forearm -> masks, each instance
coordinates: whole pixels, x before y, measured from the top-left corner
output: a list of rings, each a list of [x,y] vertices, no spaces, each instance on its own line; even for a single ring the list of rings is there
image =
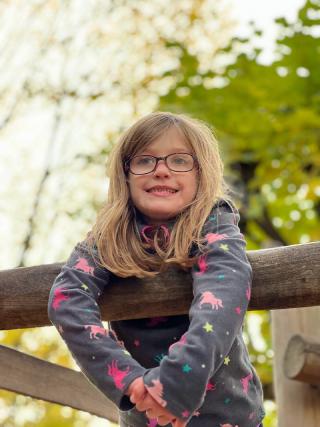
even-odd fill
[[[232,213],[226,210],[220,218],[218,211],[215,216],[219,222],[210,230],[206,234],[208,249],[206,253],[199,258],[198,265],[192,269],[194,296],[189,313],[190,323],[188,331],[181,337],[180,341],[171,346],[167,356],[162,359],[159,367],[148,370],[144,376],[144,382],[155,399],[177,416],[189,421],[192,416],[203,403],[207,390],[214,386],[208,382],[221,366],[225,362],[237,335],[242,331],[243,318],[248,306],[252,276],[252,270],[245,253],[245,243],[234,218]]]
[[[124,392],[128,385],[137,377],[142,375],[146,371],[139,363],[135,361],[117,339],[113,332],[104,328],[101,319],[99,307],[97,302],[108,279],[108,272],[96,268],[92,260],[84,250],[75,249],[55,280],[49,295],[48,308],[48,315],[51,322],[57,329],[81,370],[91,382],[120,408],[126,410],[133,406]],[[83,271],[85,264],[88,271]],[[83,269],[78,268],[80,262]]]

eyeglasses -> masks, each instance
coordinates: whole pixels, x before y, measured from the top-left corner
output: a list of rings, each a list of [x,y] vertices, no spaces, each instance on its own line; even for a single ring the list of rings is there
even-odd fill
[[[168,169],[175,172],[186,172],[191,171],[194,167],[195,163],[195,159],[192,154],[186,153],[173,153],[163,157],[158,157],[150,155],[138,155],[133,157],[125,162],[125,170],[129,171],[133,174],[137,175],[141,175],[150,173],[156,170],[159,161],[163,159]]]

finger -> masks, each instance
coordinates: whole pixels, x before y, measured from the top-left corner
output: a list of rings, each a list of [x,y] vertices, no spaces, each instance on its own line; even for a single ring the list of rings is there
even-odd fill
[[[168,416],[158,416],[157,419],[157,423],[161,426],[165,426],[171,422],[172,424],[175,420],[176,419]]]
[[[165,410],[165,409],[155,402],[152,402],[152,405],[146,410],[146,414],[149,419],[156,418],[163,416],[164,417],[168,417],[169,415],[169,420],[173,418],[174,417]]]
[[[130,401],[133,403],[137,403],[139,401],[143,400],[147,395],[147,391],[145,388],[145,390],[141,392],[142,391],[138,392],[134,391],[131,395],[130,397]]]
[[[149,409],[146,411],[146,415],[149,419],[158,418],[157,414],[156,413],[153,409]]]
[[[146,410],[151,409],[151,406],[144,401],[142,401],[137,403],[136,404],[136,409],[141,412],[148,411]]]
[[[147,394],[145,398],[142,400],[137,402],[136,404],[136,408],[140,411],[145,411],[152,408],[154,406],[152,400],[152,398]]]

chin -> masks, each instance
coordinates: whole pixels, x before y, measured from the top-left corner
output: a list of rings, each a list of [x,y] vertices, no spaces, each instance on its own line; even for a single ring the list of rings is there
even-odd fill
[[[169,221],[169,220],[174,218],[177,214],[177,213],[162,212],[158,210],[156,211],[158,212],[154,213],[150,212],[146,214],[146,217],[150,219],[148,220],[153,223],[159,223]]]

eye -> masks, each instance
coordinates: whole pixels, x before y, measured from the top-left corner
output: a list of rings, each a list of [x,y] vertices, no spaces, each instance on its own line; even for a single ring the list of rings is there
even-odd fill
[[[189,162],[190,162],[190,156],[188,155],[178,154],[171,156],[171,162],[172,162],[177,165],[183,165]]]
[[[133,157],[132,161],[134,164],[143,166],[144,165],[149,165],[154,163],[154,158],[149,156],[138,156],[134,158]]]
[[[173,159],[174,163],[179,164],[184,164],[186,161],[187,160],[182,157],[176,157]]]

